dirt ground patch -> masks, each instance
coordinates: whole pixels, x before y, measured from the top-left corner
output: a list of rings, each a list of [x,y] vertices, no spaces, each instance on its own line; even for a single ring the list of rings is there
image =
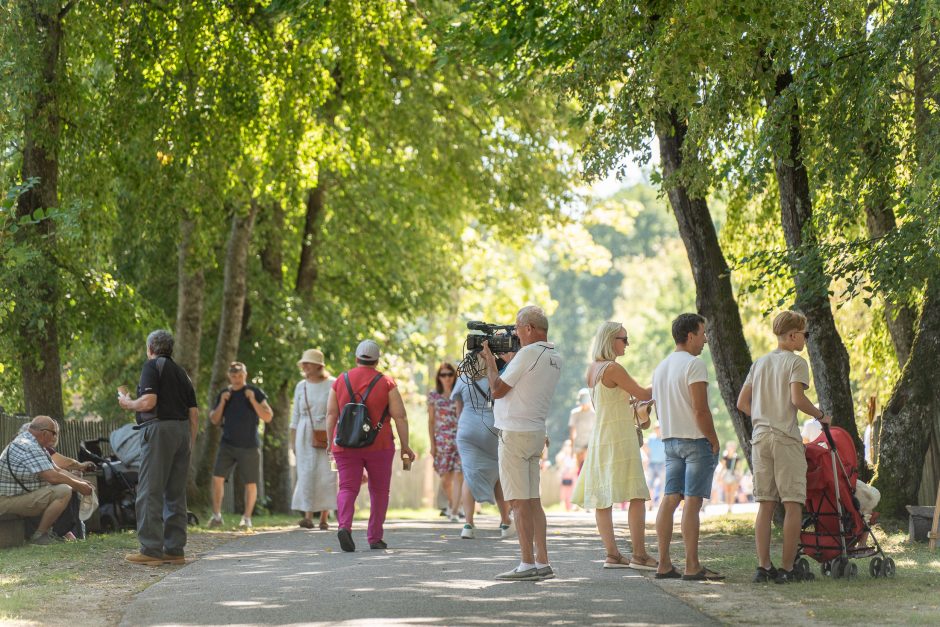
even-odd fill
[[[16,619],[4,618],[2,624],[22,627],[39,625],[62,627],[74,627],[78,625],[118,625],[125,609],[135,595],[183,566],[166,566],[154,567],[133,565],[124,560],[124,556],[134,550],[123,547],[109,547],[95,554],[93,560],[86,559],[69,564],[70,575],[77,576],[77,580],[57,594],[55,600],[47,603],[31,603],[16,614],[21,617]],[[243,534],[190,532],[186,549],[188,558],[197,558]]]

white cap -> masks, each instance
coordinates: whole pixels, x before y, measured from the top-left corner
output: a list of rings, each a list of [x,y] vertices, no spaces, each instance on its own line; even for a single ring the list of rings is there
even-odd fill
[[[380,356],[380,348],[378,344],[372,340],[363,340],[358,346],[355,354],[356,358],[366,361],[377,361]]]
[[[82,521],[87,521],[98,507],[99,503],[96,492],[94,490],[88,495],[82,495],[79,510],[79,519]]]

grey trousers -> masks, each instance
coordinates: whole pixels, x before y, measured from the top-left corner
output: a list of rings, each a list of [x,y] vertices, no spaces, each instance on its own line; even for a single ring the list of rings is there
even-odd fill
[[[158,558],[164,553],[181,555],[186,544],[187,510],[186,499],[187,477],[190,461],[190,421],[154,421],[142,429],[141,458],[136,504],[137,528],[140,552]]]

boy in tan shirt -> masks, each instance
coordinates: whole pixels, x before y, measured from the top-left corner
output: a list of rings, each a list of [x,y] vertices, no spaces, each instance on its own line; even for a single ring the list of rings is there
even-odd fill
[[[756,549],[759,564],[753,581],[782,583],[801,580],[800,574],[793,569],[801,529],[802,509],[806,496],[806,469],[805,451],[797,419],[798,410],[826,424],[832,420],[806,398],[805,391],[809,386],[809,370],[807,362],[795,353],[804,349],[809,333],[806,329],[806,317],[799,312],[785,311],[775,316],[773,329],[778,341],[777,349],[757,360],[752,366],[738,398],[737,408],[752,417],[752,458],[755,500],[760,503],[755,526]],[[774,568],[770,558],[771,524],[777,501],[783,502],[785,511],[781,570]]]

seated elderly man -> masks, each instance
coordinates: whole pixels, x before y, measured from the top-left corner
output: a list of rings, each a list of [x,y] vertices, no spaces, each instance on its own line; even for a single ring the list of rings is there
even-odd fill
[[[36,416],[24,431],[15,438],[0,454],[0,514],[14,514],[22,516],[41,516],[37,529],[30,539],[31,544],[47,545],[54,541],[54,536],[50,531],[53,524],[68,505],[73,489],[85,496],[93,491],[92,485],[57,467],[46,449],[53,446],[58,436],[58,423],[48,416]]]

